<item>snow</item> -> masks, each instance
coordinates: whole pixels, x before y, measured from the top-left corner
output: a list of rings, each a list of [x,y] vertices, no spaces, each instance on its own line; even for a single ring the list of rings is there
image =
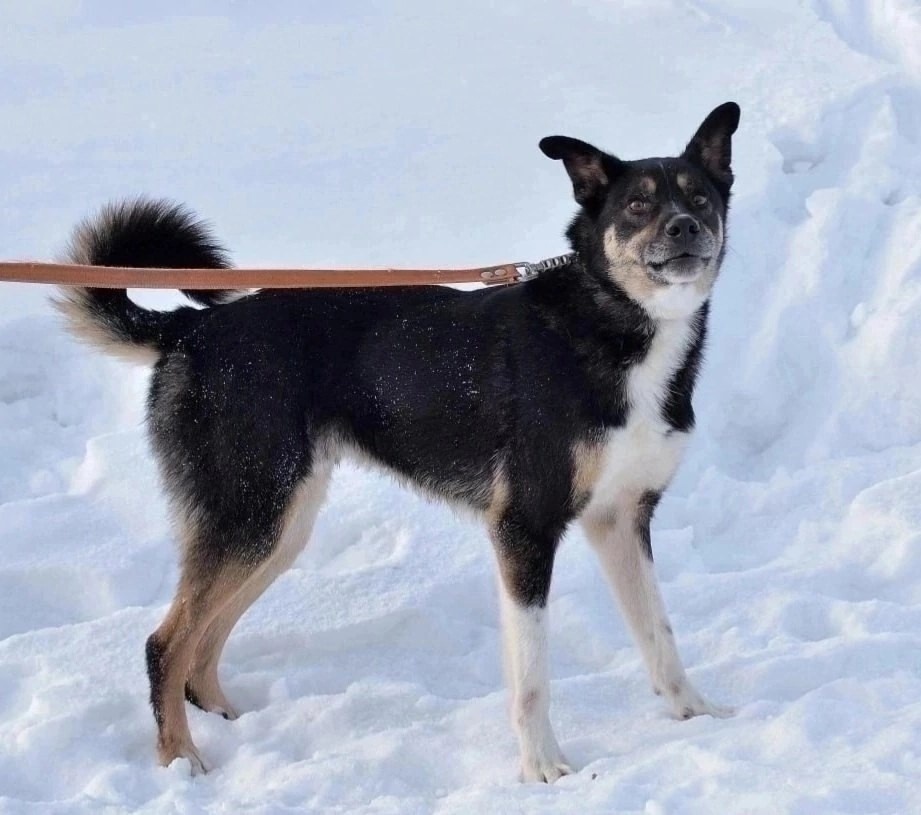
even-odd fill
[[[714,701],[738,707],[735,718],[672,721],[654,695],[585,540],[574,530],[561,550],[550,603],[554,724],[575,773],[552,786],[520,785],[502,675],[492,557],[482,528],[372,472],[343,466],[307,551],[242,621],[229,643],[221,671],[229,696],[245,713],[236,723],[191,710],[191,731],[216,770],[193,780],[184,761],[157,768],[142,645],[165,611],[176,579],[175,548],[141,425],[146,373],[79,347],[64,334],[41,289],[3,284],[0,306],[0,813],[170,812],[531,813],[907,813],[921,811],[921,381],[921,9],[912,0],[615,0],[332,4],[37,0],[0,9],[0,256],[51,258],[78,219],[110,198],[144,192],[185,200],[213,222],[241,265],[465,265],[551,256],[566,250],[560,234],[572,208],[565,176],[535,148],[540,136],[565,132],[631,158],[676,152],[713,105],[734,98],[744,111],[733,154],[737,180],[727,261],[715,295],[709,349],[697,403],[700,428],[656,517],[653,539],[659,577],[690,677]],[[174,304],[176,295],[145,293],[144,303]]]

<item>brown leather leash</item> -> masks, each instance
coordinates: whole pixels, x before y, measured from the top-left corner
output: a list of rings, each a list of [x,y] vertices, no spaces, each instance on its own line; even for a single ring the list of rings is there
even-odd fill
[[[91,266],[87,265],[29,262],[0,262],[0,281],[115,289],[136,288],[211,290],[349,287],[375,287],[464,283],[479,283],[487,285],[512,284],[528,280],[549,269],[562,267],[572,261],[573,255],[563,255],[534,263],[523,262],[502,264],[495,266],[455,269],[196,269]]]

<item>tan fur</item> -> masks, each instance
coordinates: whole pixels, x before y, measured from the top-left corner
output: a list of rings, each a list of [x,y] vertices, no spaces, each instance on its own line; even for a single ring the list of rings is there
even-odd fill
[[[191,691],[206,709],[223,713],[231,718],[236,715],[221,689],[217,676],[217,665],[224,643],[239,618],[276,578],[291,565],[308,540],[314,521],[325,496],[331,467],[324,465],[295,490],[281,525],[281,534],[269,558],[254,566],[237,561],[224,563],[217,571],[202,566],[197,556],[197,538],[194,520],[185,525],[182,574],[175,598],[163,622],[152,637],[161,652],[159,690],[161,715],[158,724],[158,759],[165,766],[181,756],[190,760],[194,774],[208,771],[190,736],[184,703],[185,682],[189,680]]]
[[[326,496],[330,477],[330,466],[325,464],[299,486],[293,495],[281,525],[282,533],[270,556],[250,575],[214,618],[198,644],[188,672],[188,685],[197,702],[207,711],[219,713],[230,719],[235,719],[237,714],[221,689],[217,669],[224,646],[231,632],[241,617],[277,578],[291,566],[308,541],[317,515]]]
[[[656,236],[658,224],[653,221],[628,241],[622,242],[618,239],[615,226],[609,227],[604,236],[604,250],[609,263],[609,272],[613,280],[621,286],[631,298],[649,308],[659,299],[668,297],[679,290],[675,285],[653,280],[649,275],[643,259],[644,248]],[[715,260],[709,263],[697,279],[690,283],[678,285],[690,288],[688,300],[703,302],[712,289],[718,270]],[[721,246],[723,236],[721,232],[715,237]]]
[[[68,331],[79,340],[93,346],[106,353],[132,363],[147,366],[154,364],[161,355],[157,349],[143,345],[131,344],[109,332],[104,325],[98,322],[92,315],[86,289],[82,288],[59,289],[59,296],[51,299],[52,306],[65,317]]]
[[[573,465],[572,494],[577,505],[588,501],[601,474],[602,468],[603,444],[599,442],[580,441],[573,445],[571,452]]]
[[[57,290],[57,296],[51,298],[51,305],[65,317],[68,331],[79,340],[97,348],[106,353],[132,363],[149,366],[156,362],[160,353],[154,348],[131,344],[107,331],[106,327],[93,317],[93,312],[87,289],[79,287],[66,288],[62,287]],[[62,262],[84,265],[92,265],[92,250],[94,228],[92,222],[87,220],[78,224],[60,258]]]
[[[631,297],[640,302],[646,302],[666,285],[654,282],[647,273],[643,257],[643,249],[656,236],[658,224],[652,220],[646,227],[634,235],[629,241],[622,243],[617,237],[615,227],[609,227],[604,236],[604,247],[606,256],[610,263],[610,272],[612,279],[622,287]]]
[[[193,774],[206,772],[207,768],[193,743],[188,725],[184,701],[184,685],[195,649],[206,628],[222,607],[237,591],[246,579],[246,572],[240,567],[226,565],[218,572],[185,569],[175,597],[166,617],[153,636],[162,653],[159,664],[161,675],[157,689],[161,698],[157,746],[159,763],[164,766],[183,756],[191,762]]]
[[[495,524],[503,514],[508,504],[510,491],[508,480],[504,472],[504,468],[500,465],[496,470],[493,479],[492,488],[492,492],[485,515],[491,524]]]

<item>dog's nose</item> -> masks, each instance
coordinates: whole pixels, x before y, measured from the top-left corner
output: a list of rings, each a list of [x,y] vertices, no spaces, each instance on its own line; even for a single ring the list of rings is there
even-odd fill
[[[700,224],[695,218],[687,214],[680,214],[673,217],[668,221],[665,227],[665,232],[668,237],[675,239],[683,239],[687,241],[693,240],[696,235],[700,232]]]

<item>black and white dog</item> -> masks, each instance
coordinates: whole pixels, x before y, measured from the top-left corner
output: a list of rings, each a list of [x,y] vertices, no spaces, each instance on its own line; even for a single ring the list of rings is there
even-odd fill
[[[161,763],[185,756],[196,773],[206,769],[189,732],[183,699],[232,719],[236,714],[219,686],[217,664],[225,642],[238,619],[305,547],[335,464],[345,455],[373,461],[430,494],[472,509],[486,521],[499,565],[503,622],[524,780],[553,781],[570,771],[550,725],[546,606],[556,548],[567,527],[578,518],[600,559],[651,674],[652,684],[678,718],[728,713],[705,700],[687,680],[656,582],[650,543],[650,517],[679,463],[694,422],[691,398],[704,346],[709,298],[724,255],[726,220],[731,184],[731,141],[741,111],[728,102],[710,113],[679,157],[624,161],[576,139],[554,136],[539,143],[546,156],[563,161],[580,207],[567,232],[577,259],[522,285],[466,292],[441,287],[267,291],[230,298],[228,293],[186,292],[206,307],[160,312],[140,308],[122,291],[66,289],[57,303],[75,333],[106,351],[154,365],[148,403],[149,434],[178,526],[182,555],[178,593],[163,623],[148,639],[146,652]],[[75,232],[69,258],[87,264],[204,268],[227,266],[226,254],[184,209],[160,202],[139,201],[110,207]]]

